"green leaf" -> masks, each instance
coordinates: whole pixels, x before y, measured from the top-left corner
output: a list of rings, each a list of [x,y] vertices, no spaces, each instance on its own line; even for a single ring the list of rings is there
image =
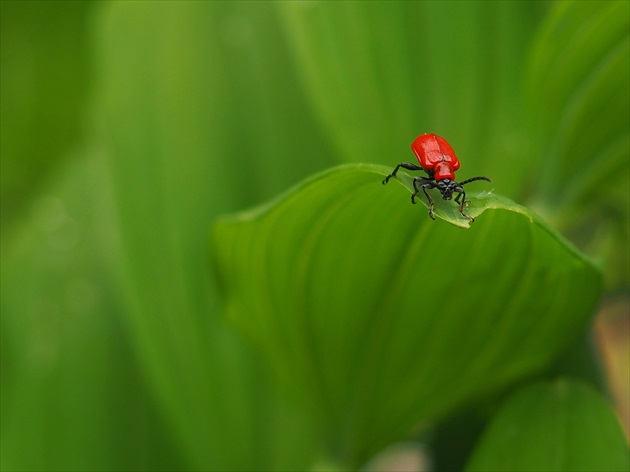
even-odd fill
[[[630,76],[630,3],[625,1],[591,2],[573,1],[555,3],[531,47],[526,81],[530,106],[528,110],[531,126],[531,136],[535,136],[535,145],[530,157],[538,186],[531,203],[574,240],[594,253],[606,255],[608,283],[627,286],[630,277],[627,215],[630,211]]]
[[[605,196],[614,182],[623,181],[627,183],[630,142],[630,4],[625,1],[605,2],[558,2],[543,24],[530,52],[527,82],[531,105],[530,110],[541,146],[535,158],[538,163],[541,198],[550,209],[566,210],[567,206]],[[630,198],[626,196],[626,208]]]
[[[507,471],[512,472],[525,471],[529,472],[542,471],[600,471],[604,472],[627,471],[630,467],[628,448],[621,426],[611,407],[596,391],[582,383],[564,379],[556,382],[531,385],[516,392],[499,411],[489,426],[466,469],[468,471]]]
[[[530,137],[523,133],[524,102],[515,84],[520,83],[527,49],[542,10],[538,4],[515,2],[318,2],[310,3],[280,2],[278,6],[297,65],[316,112],[343,159],[350,162],[401,162],[395,157],[409,154],[408,144],[420,133],[433,131],[448,138],[461,156],[469,156],[469,165],[475,162],[479,173],[490,174],[503,182],[504,191],[516,191],[521,185],[522,171],[531,157],[525,148]],[[493,163],[507,161],[510,166],[499,166]]]
[[[489,170],[504,183],[505,189],[519,187],[520,171],[532,156],[522,150],[527,139],[520,124],[523,117],[523,100],[514,84],[520,83],[527,49],[542,10],[536,3],[517,2],[278,2],[278,7],[294,59],[313,107],[342,158],[348,162],[401,162],[397,156],[408,155],[410,142],[420,133],[433,131],[448,138],[462,156],[471,156],[483,172]],[[493,160],[511,161],[506,168],[492,165]]]
[[[410,205],[409,194],[392,180],[386,187],[380,183],[391,169],[372,165],[351,165],[331,169],[304,182],[264,207],[217,220],[212,233],[212,253],[224,294],[226,316],[260,347],[281,381],[308,405],[320,422],[333,461],[354,468],[392,440],[429,421],[434,420],[475,397],[494,390],[544,366],[586,325],[600,294],[600,273],[571,246],[524,208],[494,194],[470,195],[470,214],[478,217],[468,231],[442,221],[457,217],[456,209],[448,213],[440,207],[437,221],[431,221],[422,205]]]
[[[278,396],[251,350],[220,320],[216,289],[209,279],[207,259],[207,233],[210,220],[216,215],[276,193],[277,189],[309,173],[295,157],[303,146],[327,155],[316,134],[300,130],[289,133],[295,123],[310,129],[291,76],[279,64],[284,50],[271,3],[191,2],[107,3],[95,33],[99,74],[97,131],[95,139],[106,147],[103,166],[111,189],[117,242],[108,255],[126,310],[122,318],[156,401],[192,470],[302,469],[310,463],[311,428],[295,410]],[[244,152],[254,142],[256,152]],[[307,166],[318,166],[317,162],[309,159]]]
[[[9,471],[28,470],[181,470],[190,468],[190,462],[182,455],[174,438],[173,429],[164,419],[147,384],[142,365],[134,355],[124,321],[126,313],[116,297],[115,281],[109,277],[108,265],[112,254],[103,246],[111,229],[111,209],[96,201],[106,193],[103,169],[92,156],[70,156],[54,183],[45,187],[45,193],[34,200],[34,206],[10,236],[2,239],[0,306],[1,313],[0,346],[2,423],[0,469]]]

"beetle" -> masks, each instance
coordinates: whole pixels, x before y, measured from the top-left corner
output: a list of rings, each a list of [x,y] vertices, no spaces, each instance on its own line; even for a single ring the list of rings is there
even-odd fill
[[[444,200],[451,200],[453,193],[457,193],[455,200],[459,205],[459,211],[463,217],[473,222],[473,218],[464,213],[464,208],[468,203],[463,186],[471,182],[481,180],[492,182],[491,178],[480,176],[471,178],[459,183],[455,181],[455,171],[459,169],[460,162],[450,144],[443,138],[432,133],[419,135],[412,143],[411,147],[416,156],[420,166],[410,163],[399,163],[391,174],[386,177],[382,183],[386,185],[390,178],[395,176],[400,167],[410,170],[424,170],[429,177],[414,177],[413,182],[414,192],[411,197],[412,204],[416,203],[415,199],[421,188],[429,202],[429,216],[434,220],[434,201],[428,193],[427,189],[437,188],[441,193]]]

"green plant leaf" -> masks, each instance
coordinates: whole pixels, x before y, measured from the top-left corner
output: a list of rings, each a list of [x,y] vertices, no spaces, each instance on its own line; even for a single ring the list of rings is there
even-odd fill
[[[504,182],[504,193],[521,187],[522,172],[531,157],[524,149],[529,137],[522,132],[523,101],[516,84],[520,83],[527,49],[543,9],[536,3],[512,2],[278,2],[278,7],[292,52],[313,107],[343,160],[349,162],[399,163],[399,156],[409,155],[409,143],[419,134],[432,131],[447,137],[461,156],[470,156],[469,164],[475,163],[479,173],[490,174]],[[495,165],[509,161],[509,166]]]
[[[212,253],[224,294],[226,316],[262,349],[281,382],[308,404],[321,423],[333,462],[354,468],[393,439],[402,437],[414,427],[442,416],[461,404],[541,368],[581,331],[592,312],[600,293],[600,273],[567,242],[522,207],[494,194],[470,195],[470,215],[479,216],[468,231],[444,222],[457,213],[437,209],[438,221],[430,220],[424,207],[409,203],[409,194],[392,180],[386,187],[380,183],[391,169],[372,165],[348,165],[316,175],[264,207],[217,220],[212,233]]]
[[[311,462],[311,428],[296,409],[279,397],[254,354],[220,319],[216,291],[209,278],[206,254],[208,223],[214,216],[276,193],[278,189],[323,164],[311,159],[304,163],[294,158],[304,146],[328,156],[316,134],[292,125],[311,128],[291,75],[282,64],[284,50],[272,3],[205,2],[122,2],[105,4],[95,34],[97,75],[100,79],[96,105],[98,126],[94,138],[106,148],[103,166],[111,190],[118,244],[107,254],[126,309],[122,319],[156,401],[192,470],[302,469]],[[256,153],[243,151],[254,142]]]
[[[563,379],[552,383],[544,383],[527,386],[513,394],[493,419],[467,466],[466,471],[486,471],[533,472],[574,471],[581,470],[609,472],[630,470],[630,460],[627,443],[620,424],[611,407],[596,391],[580,382]]]
[[[592,2],[555,2],[531,47],[526,78],[529,102],[530,134],[535,140],[530,159],[534,167],[538,191],[530,193],[533,197],[530,203],[580,246],[607,258],[607,282],[611,285],[627,285],[630,277],[627,215],[630,210],[630,3],[626,1]]]
[[[548,208],[566,211],[567,207],[607,196],[607,192],[614,189],[613,182],[625,181],[627,189],[630,143],[630,27],[630,3],[623,1],[605,2],[567,2],[557,3],[541,27],[531,49],[527,80],[530,108],[540,146],[537,155],[541,199]],[[627,208],[630,197],[626,195],[625,204]],[[601,188],[604,181],[608,184]]]
[[[47,470],[181,470],[190,468],[187,458],[182,456],[170,425],[166,423],[145,379],[142,365],[133,354],[125,329],[123,308],[114,296],[115,284],[108,276],[107,262],[111,256],[99,243],[105,239],[110,227],[111,214],[105,206],[96,203],[94,195],[103,195],[105,181],[101,167],[91,156],[70,156],[53,183],[44,187],[44,194],[35,199],[33,207],[12,235],[2,239],[0,347],[1,399],[2,423],[0,469],[8,471]]]

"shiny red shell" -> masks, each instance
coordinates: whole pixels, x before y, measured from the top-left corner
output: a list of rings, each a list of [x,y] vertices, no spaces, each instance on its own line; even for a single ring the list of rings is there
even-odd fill
[[[460,168],[460,163],[453,149],[445,139],[432,133],[421,135],[414,140],[411,147],[417,158],[420,165],[426,170],[434,172],[434,179],[437,181],[447,178],[453,180],[455,179],[455,171]]]

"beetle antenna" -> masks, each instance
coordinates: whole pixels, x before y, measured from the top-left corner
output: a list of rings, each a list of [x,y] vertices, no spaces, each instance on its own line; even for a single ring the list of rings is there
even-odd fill
[[[459,183],[460,186],[462,186],[466,184],[474,181],[483,180],[490,182],[492,182],[491,178],[480,176],[476,177],[471,178]]]

